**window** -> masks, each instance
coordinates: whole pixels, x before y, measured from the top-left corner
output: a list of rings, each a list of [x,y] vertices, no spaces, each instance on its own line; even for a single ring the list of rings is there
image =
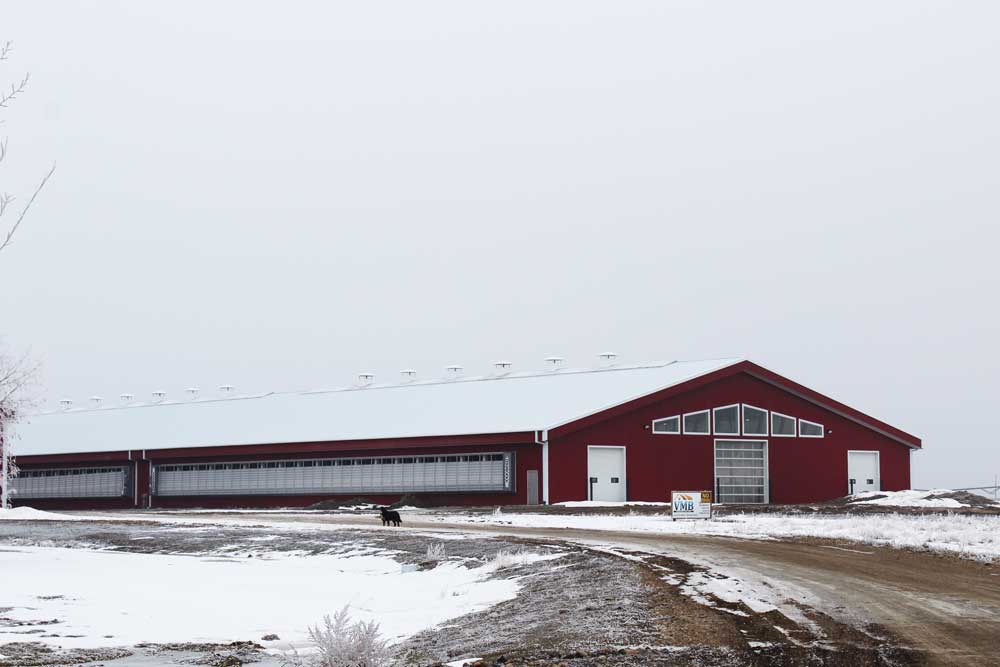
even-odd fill
[[[706,435],[710,433],[709,418],[709,410],[703,410],[703,411],[685,414],[683,417],[683,429],[685,434],[701,434]]]
[[[773,437],[796,437],[796,422],[795,418],[775,412],[771,412],[771,432]]]
[[[672,416],[674,417],[663,418],[652,421],[652,429],[653,433],[664,434],[680,434],[680,416]]]
[[[822,424],[811,422],[803,419],[799,419],[799,436],[805,438],[824,438],[824,428]]]
[[[720,407],[714,409],[713,414],[715,425],[715,434],[720,435],[739,435],[739,405],[735,404],[728,406]]]
[[[743,404],[743,435],[765,436],[768,435],[768,411],[745,404]]]

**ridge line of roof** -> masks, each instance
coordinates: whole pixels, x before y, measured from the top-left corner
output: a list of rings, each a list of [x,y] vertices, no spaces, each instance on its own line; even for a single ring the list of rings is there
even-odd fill
[[[552,426],[546,426],[544,430],[553,430],[586,418],[606,411],[642,398],[679,385],[695,379],[712,372],[718,371],[747,361],[745,358],[739,357],[727,358],[695,360],[705,362],[710,361],[729,362],[712,371],[695,373],[661,387],[653,391],[633,396],[629,398],[573,418]]]
[[[245,395],[207,398],[184,401],[167,401],[96,407],[84,407],[65,410],[55,409],[27,414],[26,419],[66,414],[99,413],[132,409],[176,406],[213,404],[266,398],[274,396],[306,396],[363,391],[373,391],[417,387],[475,383],[479,382],[564,376],[663,368],[681,363],[701,363],[713,361],[736,363],[745,359],[741,357],[720,357],[716,358],[675,360],[667,362],[651,362],[622,365],[615,364],[602,367],[555,369],[514,372],[490,375],[467,376],[452,378],[438,378],[388,384],[364,385],[354,385],[324,389],[272,391]]]

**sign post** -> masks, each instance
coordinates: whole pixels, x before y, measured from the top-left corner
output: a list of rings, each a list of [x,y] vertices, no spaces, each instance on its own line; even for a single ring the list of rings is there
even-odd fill
[[[712,491],[672,491],[672,519],[710,519],[712,515]]]

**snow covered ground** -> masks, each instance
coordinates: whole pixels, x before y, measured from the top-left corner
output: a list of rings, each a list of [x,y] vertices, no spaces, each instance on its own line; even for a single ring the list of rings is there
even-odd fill
[[[936,497],[955,494],[953,490],[946,489],[934,489],[930,490],[909,490],[892,492],[874,491],[859,493],[851,497],[851,504],[861,504],[900,507],[943,508],[956,508],[970,507],[969,503],[962,502],[956,498],[944,497]]]
[[[689,520],[673,521],[669,515],[632,514],[628,515],[600,515],[590,514],[572,515],[535,513],[525,514],[501,512],[488,515],[456,512],[424,515],[427,520],[451,523],[487,524],[502,526],[557,528],[610,531],[628,531],[662,534],[710,535],[760,539],[802,537],[816,537],[855,541],[867,544],[953,553],[968,558],[985,561],[1000,560],[1000,515],[908,515],[896,514],[862,515],[739,514],[716,517],[710,520]]]
[[[590,513],[572,514],[536,512],[528,513],[506,512],[500,509],[492,513],[471,512],[459,510],[440,511],[411,509],[405,515],[430,524],[440,523],[610,531],[625,531],[671,535],[711,535],[757,539],[774,539],[804,537],[829,538],[879,546],[943,552],[986,562],[1000,560],[1000,515],[918,514],[758,514],[752,513],[717,516],[710,520],[672,520],[669,513],[600,514]],[[295,521],[297,529],[325,530],[341,528],[357,528],[357,514],[323,514],[286,510],[280,512],[247,510],[204,519],[181,512],[163,514],[123,513],[104,515],[65,515],[46,513],[11,518],[53,520],[57,519],[119,521],[140,519],[179,524],[268,525],[285,523],[280,515],[301,515],[305,521]],[[893,495],[902,503],[912,494],[934,495],[930,492],[898,492]],[[353,519],[338,524],[338,516]]]
[[[9,509],[0,509],[0,520],[14,520],[21,521],[26,520],[39,521],[52,520],[56,521],[77,520],[83,520],[83,518],[70,515],[53,513],[39,510],[29,507],[18,507]]]
[[[278,634],[281,647],[306,645],[306,629],[327,614],[349,604],[353,619],[378,621],[385,637],[395,641],[451,619],[515,597],[520,587],[516,578],[490,578],[497,568],[494,562],[469,569],[456,562],[444,562],[431,569],[403,568],[387,554],[305,556],[294,552],[268,552],[261,557],[165,555],[32,546],[0,549],[0,572],[4,573],[2,606],[12,608],[3,615],[18,625],[0,625],[0,642],[37,641],[69,648],[132,645],[142,642],[224,642]],[[557,556],[520,553],[517,560],[528,563]]]

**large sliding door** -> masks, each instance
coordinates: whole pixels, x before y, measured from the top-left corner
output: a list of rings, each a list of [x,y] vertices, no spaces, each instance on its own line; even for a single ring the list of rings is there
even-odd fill
[[[751,440],[715,440],[715,470],[717,502],[741,504],[761,504],[769,502],[768,485],[767,442]]]

